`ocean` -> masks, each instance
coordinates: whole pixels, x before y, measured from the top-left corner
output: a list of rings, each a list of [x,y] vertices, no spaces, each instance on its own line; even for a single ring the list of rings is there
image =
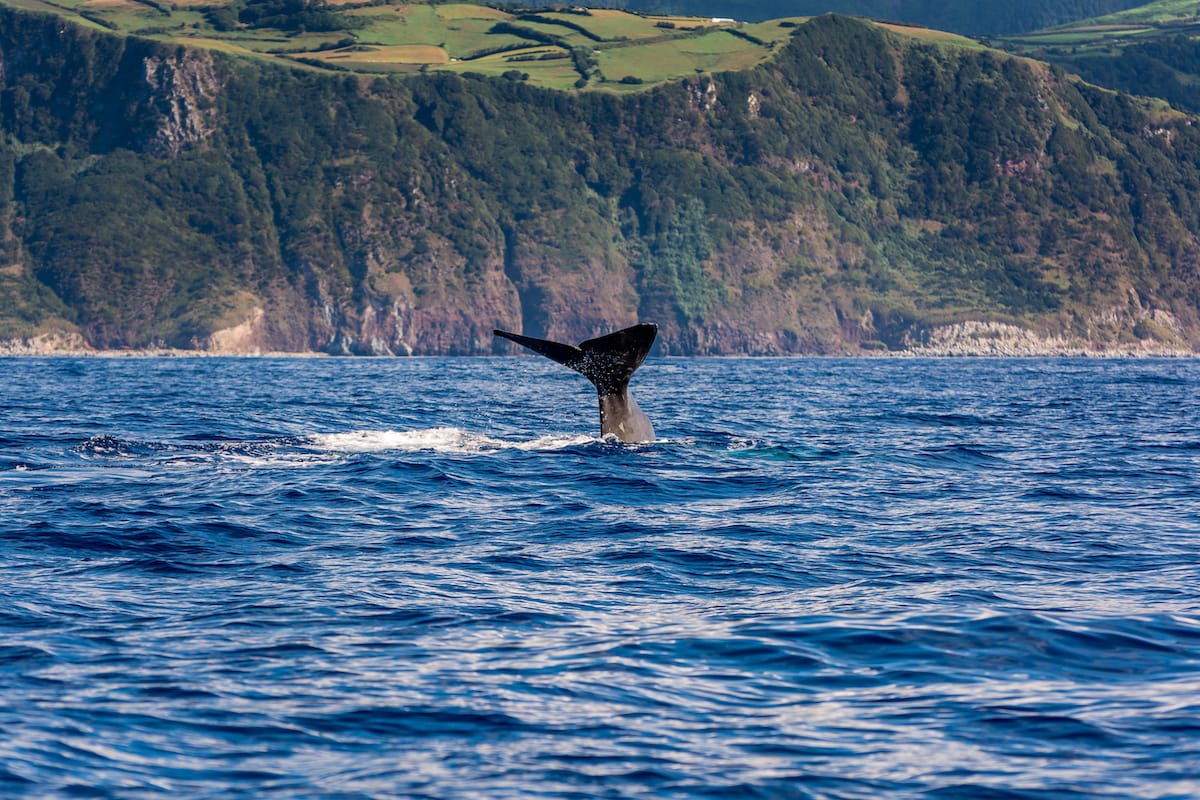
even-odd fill
[[[648,359],[632,386],[661,440],[633,446],[600,439],[595,393],[583,378],[541,358],[476,359],[9,358],[0,363],[0,796],[127,798],[1200,798],[1200,360]]]

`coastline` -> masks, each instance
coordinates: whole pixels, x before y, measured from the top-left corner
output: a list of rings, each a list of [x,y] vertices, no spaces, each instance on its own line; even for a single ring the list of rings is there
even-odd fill
[[[665,358],[804,358],[857,359],[963,359],[982,358],[1015,359],[1200,359],[1200,352],[1171,348],[1102,347],[1098,348],[1072,347],[1054,350],[1014,351],[1003,348],[976,348],[950,349],[927,347],[917,347],[904,350],[865,350],[858,352],[829,353],[749,354],[722,354],[670,355]],[[404,359],[442,357],[437,354],[424,354],[381,356],[338,355],[314,351],[266,351],[224,352],[163,348],[117,350],[77,349],[42,350],[12,346],[7,342],[0,342],[0,358],[74,358],[97,359],[184,358],[208,359],[227,358],[253,359],[258,358],[318,359],[335,358],[365,359],[388,358]],[[487,354],[460,357],[473,358],[512,357]]]
[[[1150,338],[1119,342],[1091,340],[1059,336],[1044,336],[1018,326],[995,322],[968,321],[934,328],[925,333],[919,341],[905,337],[903,349],[865,348],[835,352],[697,354],[698,357],[893,358],[1200,358],[1200,351]],[[0,357],[141,358],[328,358],[339,356],[321,351],[275,351],[252,347],[231,346],[189,349],[162,347],[130,349],[99,349],[90,347],[79,333],[50,333],[27,338],[0,340]],[[396,358],[435,356],[440,354],[392,355]],[[353,358],[378,358],[387,356],[340,356]],[[491,357],[490,353],[469,357]]]

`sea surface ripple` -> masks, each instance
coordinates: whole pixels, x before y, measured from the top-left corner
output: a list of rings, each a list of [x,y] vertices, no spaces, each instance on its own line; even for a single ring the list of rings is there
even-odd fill
[[[635,377],[634,391],[662,441],[636,446],[598,439],[595,395],[583,379],[543,359],[0,359],[0,797],[871,798],[1200,797],[1200,361],[651,359]]]

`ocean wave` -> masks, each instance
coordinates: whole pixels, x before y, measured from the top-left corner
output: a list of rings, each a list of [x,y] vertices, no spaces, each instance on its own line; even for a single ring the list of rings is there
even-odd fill
[[[547,370],[536,407],[507,395],[509,360],[272,361],[269,383],[257,361],[90,363],[83,382],[67,361],[11,364],[0,407],[21,401],[21,416],[0,416],[0,510],[0,796],[506,797],[1197,797],[1200,636],[1200,499],[1195,449],[1200,370],[1195,364],[1110,363],[674,360],[639,374],[638,397],[664,439],[632,446],[592,436],[595,412],[574,376]],[[1154,379],[1166,369],[1185,384]]]
[[[439,427],[413,430],[358,430],[341,433],[313,434],[306,440],[313,448],[341,453],[411,452],[428,451],[457,454],[485,454],[505,450],[548,451],[601,443],[605,440],[578,434],[551,434],[529,439],[509,440],[472,432],[456,427]]]

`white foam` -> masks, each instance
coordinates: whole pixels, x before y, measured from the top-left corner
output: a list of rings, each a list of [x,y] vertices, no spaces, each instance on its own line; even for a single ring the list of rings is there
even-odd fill
[[[403,431],[373,431],[365,430],[309,436],[308,441],[317,449],[346,453],[365,453],[394,451],[407,452],[428,451],[462,454],[488,453],[508,449],[535,451],[554,450],[598,441],[590,436],[562,434],[549,435],[530,440],[510,441],[473,433],[454,427],[443,427]]]
[[[288,454],[256,455],[238,454],[234,453],[224,457],[231,461],[252,468],[303,468],[336,462],[336,457],[331,454],[314,455],[310,454]]]

